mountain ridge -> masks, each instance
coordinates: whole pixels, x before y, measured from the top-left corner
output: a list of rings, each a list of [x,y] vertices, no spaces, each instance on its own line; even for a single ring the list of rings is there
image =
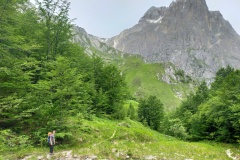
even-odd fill
[[[240,68],[240,37],[232,27],[230,23],[223,18],[222,14],[218,11],[209,11],[205,0],[196,1],[192,0],[178,0],[172,2],[169,7],[151,7],[139,21],[139,23],[129,29],[125,30],[118,35],[109,39],[106,44],[123,52],[134,54],[138,54],[142,56],[149,62],[170,62],[176,65],[180,69],[184,70],[189,75],[196,78],[212,79],[219,68],[229,65],[235,68]]]

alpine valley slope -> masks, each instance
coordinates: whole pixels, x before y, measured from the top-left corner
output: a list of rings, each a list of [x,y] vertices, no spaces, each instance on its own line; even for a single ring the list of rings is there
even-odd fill
[[[232,27],[230,23],[224,19],[219,11],[209,11],[205,0],[176,0],[171,3],[169,7],[151,7],[139,21],[136,25],[129,29],[125,30],[118,35],[107,40],[106,43],[114,48],[123,52],[141,55],[147,61],[151,63],[154,62],[170,62],[178,68],[183,70],[190,76],[198,79],[211,80],[214,76],[217,70],[228,65],[234,68],[240,68],[240,37]]]
[[[95,36],[88,34],[83,28],[75,26],[74,30],[75,34],[73,41],[81,45],[85,49],[85,53],[89,54],[90,56],[94,54],[101,57],[106,63],[111,63],[117,65],[121,71],[125,76],[126,82],[129,87],[130,94],[137,99],[141,98],[145,98],[150,95],[154,95],[160,98],[164,105],[167,110],[171,110],[177,107],[181,102],[190,92],[194,91],[195,86],[195,82],[181,70],[177,69],[173,64],[169,63],[148,63],[139,55],[127,54],[107,45],[106,43],[106,39],[99,38]]]
[[[171,3],[169,7],[151,7],[144,15],[135,26],[122,32],[118,35],[109,39],[100,38],[87,33],[84,29],[77,26],[74,28],[75,36],[73,40],[85,48],[85,52],[90,55],[94,54],[99,55],[107,62],[117,64],[122,71],[126,76],[127,83],[130,87],[130,91],[133,96],[137,98],[142,98],[151,95],[156,95],[161,99],[167,108],[175,108],[181,103],[182,99],[185,99],[187,94],[194,90],[196,84],[191,79],[199,81],[204,80],[211,82],[216,72],[221,68],[229,65],[235,68],[240,68],[240,37],[231,26],[229,22],[224,19],[220,12],[216,11],[209,11],[207,6],[205,0],[177,0]]]

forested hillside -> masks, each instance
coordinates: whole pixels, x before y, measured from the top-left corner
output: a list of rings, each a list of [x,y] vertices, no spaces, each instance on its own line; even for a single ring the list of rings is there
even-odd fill
[[[81,47],[71,42],[72,32],[71,20],[68,18],[68,14],[70,3],[64,0],[56,1],[45,0],[38,4],[38,9],[30,8],[26,0],[18,0],[16,1],[1,1],[0,34],[1,32],[0,49],[1,58],[0,69],[0,129],[8,129],[9,134],[15,133],[28,135],[27,139],[36,144],[44,140],[43,138],[48,131],[54,128],[58,128],[61,132],[59,133],[66,142],[71,135],[68,128],[75,127],[82,118],[86,118],[91,114],[101,115],[102,114],[107,114],[111,117],[116,118],[122,117],[120,113],[125,99],[129,97],[124,79],[115,65],[105,65],[100,58],[87,56]],[[76,122],[73,123],[69,121],[69,117],[75,117]]]
[[[181,105],[177,110],[174,116],[178,117],[183,124],[189,134],[193,140],[200,140],[204,139],[220,141],[225,142],[239,143],[240,137],[240,123],[239,119],[240,115],[240,71],[232,68],[228,66],[227,68],[223,68],[219,70],[216,74],[215,81],[211,84],[211,88],[209,90],[204,81],[199,87],[195,95],[190,95]]]
[[[114,64],[106,63],[100,58],[95,55],[91,56],[87,55],[82,47],[72,42],[72,21],[68,16],[70,2],[63,0],[54,1],[46,0],[38,3],[38,8],[32,8],[27,0],[15,0],[13,1],[0,1],[0,152],[19,150],[31,146],[44,146],[46,142],[46,136],[49,131],[57,130],[56,136],[58,143],[67,146],[74,146],[80,141],[85,144],[91,139],[91,131],[101,138],[105,134],[96,129],[81,125],[84,123],[93,125],[95,120],[99,122],[103,118],[104,127],[109,123],[115,123],[119,120],[126,120],[136,126],[146,127],[164,134],[191,141],[210,140],[239,144],[240,136],[240,71],[229,67],[220,69],[217,73],[215,80],[209,88],[203,81],[196,92],[188,96],[175,111],[166,111],[160,97],[153,95],[139,99],[129,93],[124,74]],[[129,133],[125,133],[130,130],[124,129],[124,133],[135,140],[139,137],[145,140],[156,142],[156,138],[150,139],[138,130],[134,130]],[[83,133],[84,141],[76,136],[76,132]],[[120,134],[118,140],[125,139],[124,135]],[[139,125],[137,121],[141,122],[144,126]],[[153,132],[151,131],[149,138]]]

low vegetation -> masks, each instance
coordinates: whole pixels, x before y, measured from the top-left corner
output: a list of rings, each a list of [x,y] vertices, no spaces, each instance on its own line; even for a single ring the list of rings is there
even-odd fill
[[[92,120],[82,120],[80,128],[74,130],[74,137],[70,142],[74,144],[61,144],[59,141],[55,147],[55,156],[56,158],[64,155],[65,151],[72,151],[72,155],[75,155],[79,157],[89,157],[94,156],[100,159],[108,158],[109,159],[124,159],[128,158],[137,159],[151,158],[162,159],[174,159],[178,160],[187,159],[203,159],[210,160],[214,159],[223,160],[230,160],[226,152],[229,148],[235,157],[239,152],[239,148],[233,145],[208,141],[200,142],[184,142],[173,137],[164,135],[147,127],[143,126],[141,123],[128,119],[115,121],[102,118],[92,117]],[[40,156],[47,157],[48,149],[46,140],[43,145],[36,148],[34,147],[22,147],[24,148],[12,151],[1,152],[2,159],[20,159],[26,157],[30,157],[30,159],[35,159]],[[57,132],[55,136],[59,136]]]

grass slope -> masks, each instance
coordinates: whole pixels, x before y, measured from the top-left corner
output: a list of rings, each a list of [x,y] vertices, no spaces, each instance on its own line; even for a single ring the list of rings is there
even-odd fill
[[[125,62],[121,67],[122,70],[126,77],[127,84],[129,85],[130,91],[133,96],[137,98],[145,98],[149,96],[150,95],[154,95],[158,97],[164,104],[167,109],[172,109],[178,107],[182,100],[183,99],[185,99],[187,94],[192,90],[189,85],[190,84],[180,82],[173,79],[171,79],[172,83],[170,84],[167,83],[162,80],[162,78],[165,74],[165,69],[170,66],[174,68],[171,64],[151,63],[146,63],[140,58],[136,56],[125,56],[124,61]],[[179,93],[182,97],[178,97],[177,93]]]
[[[61,148],[60,144],[55,147],[55,154],[54,158],[58,158],[65,152],[71,150],[73,155],[80,157],[87,157],[96,156],[100,159],[113,159],[111,160],[120,159],[152,159],[177,160],[193,159],[196,160],[228,160],[230,159],[226,153],[226,150],[230,149],[236,157],[236,154],[240,155],[239,146],[235,146],[228,144],[209,142],[186,142],[175,139],[175,138],[164,135],[145,127],[140,123],[128,119],[121,121],[113,121],[94,117],[92,120],[83,120],[81,128],[75,130],[75,135],[76,139],[74,147],[69,147]],[[0,159],[22,159],[18,157],[29,157],[29,159],[37,159],[38,155],[47,158],[48,148],[46,145],[45,147],[28,149],[21,151],[4,153]]]
[[[105,62],[110,63],[116,64],[120,69],[126,77],[126,81],[129,87],[131,95],[137,99],[141,98],[145,98],[150,95],[154,95],[158,97],[164,104],[164,105],[167,110],[171,110],[179,106],[182,100],[185,99],[187,94],[188,94],[195,89],[189,86],[197,86],[193,82],[187,83],[183,83],[178,80],[171,79],[172,83],[170,84],[163,81],[162,78],[165,74],[165,69],[169,67],[175,68],[174,65],[167,63],[148,63],[144,62],[140,56],[136,55],[125,54],[110,47],[105,47],[105,52],[103,52],[93,47],[91,47],[92,52],[101,57]]]

